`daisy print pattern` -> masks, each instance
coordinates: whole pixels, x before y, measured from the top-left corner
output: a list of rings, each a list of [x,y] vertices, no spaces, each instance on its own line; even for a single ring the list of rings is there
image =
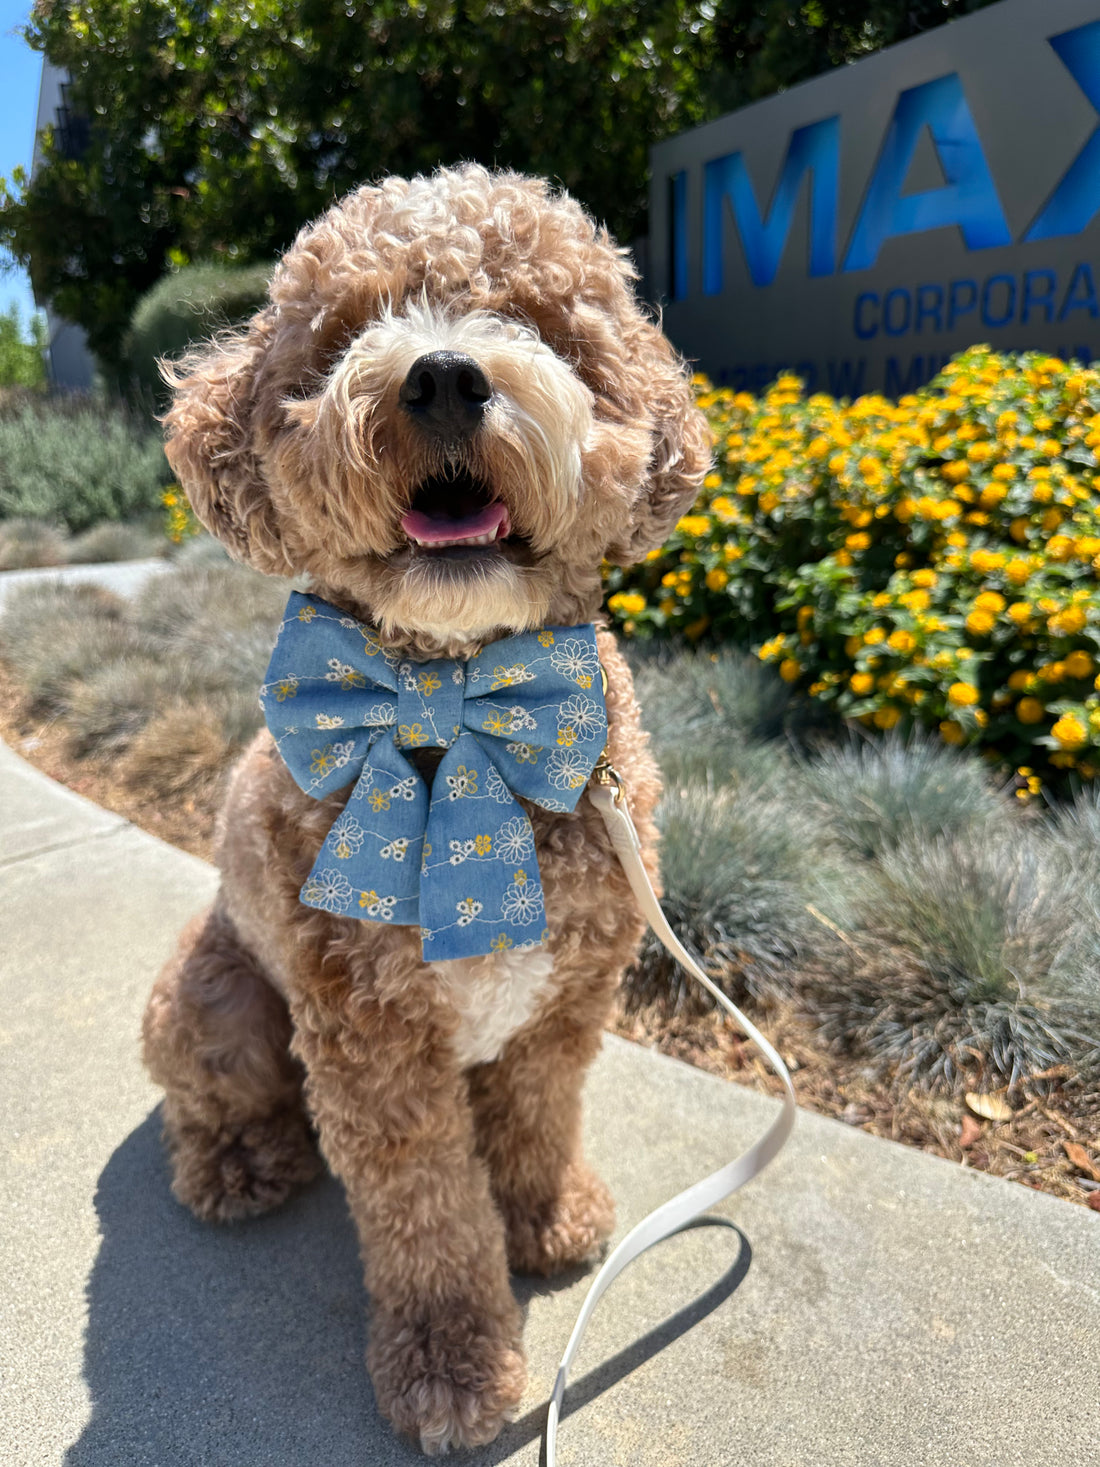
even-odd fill
[[[302,892],[302,899],[305,904],[316,907],[334,914],[346,912],[350,908],[352,897],[352,888],[346,877],[335,869],[327,868],[310,875]]]
[[[504,861],[510,865],[529,860],[534,853],[534,841],[532,827],[527,819],[520,817],[506,822],[500,829],[496,836],[495,845],[496,854]]]
[[[547,763],[547,774],[556,789],[578,789],[587,783],[590,771],[590,762],[585,755],[578,751],[566,749],[553,751]]]
[[[333,854],[342,860],[348,860],[359,851],[365,838],[365,831],[356,819],[345,811],[337,820],[330,830],[329,837]]]
[[[604,742],[606,726],[594,627],[548,628],[501,638],[465,663],[443,658],[416,662],[381,647],[377,631],[316,597],[292,594],[263,687],[263,708],[281,756],[304,792],[318,799],[352,784],[348,808],[336,813],[301,897],[307,904],[337,915],[412,927],[420,932],[427,962],[537,945],[546,922],[535,839],[527,812],[533,805],[562,814],[574,809]],[[409,750],[437,747],[447,750],[432,782],[423,779]]]
[[[542,917],[544,906],[541,885],[536,881],[531,880],[524,870],[517,870],[513,882],[505,890],[502,905],[502,914],[506,920],[521,926],[526,926]]]
[[[599,670],[599,658],[595,646],[578,638],[570,638],[555,646],[549,655],[552,668],[563,676],[585,688],[591,687],[594,678]]]

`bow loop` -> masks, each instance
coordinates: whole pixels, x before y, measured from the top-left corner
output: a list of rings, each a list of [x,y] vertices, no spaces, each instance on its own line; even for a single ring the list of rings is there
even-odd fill
[[[306,904],[365,920],[419,925],[425,960],[448,959],[537,944],[547,936],[532,824],[514,794],[555,812],[573,810],[606,743],[607,727],[594,627],[549,628],[496,641],[465,664],[444,658],[417,664],[382,649],[376,632],[317,597],[293,593],[261,693],[261,705],[281,755],[301,789],[317,799],[356,781],[346,806],[328,834],[300,897]],[[429,792],[403,751],[425,747],[446,749]]]

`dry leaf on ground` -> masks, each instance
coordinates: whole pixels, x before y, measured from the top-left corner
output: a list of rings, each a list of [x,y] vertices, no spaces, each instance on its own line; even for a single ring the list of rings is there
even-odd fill
[[[997,1094],[978,1094],[974,1092],[967,1092],[965,1096],[966,1105],[977,1115],[991,1121],[1002,1122],[1011,1120],[1014,1113],[1002,1096]]]
[[[1095,1181],[1100,1182],[1100,1169],[1091,1159],[1083,1146],[1071,1141],[1063,1141],[1062,1145],[1067,1157],[1075,1168],[1086,1173]]]

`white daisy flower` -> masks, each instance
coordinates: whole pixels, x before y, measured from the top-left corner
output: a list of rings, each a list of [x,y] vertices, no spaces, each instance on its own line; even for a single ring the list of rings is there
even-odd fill
[[[592,699],[578,693],[565,700],[558,710],[558,732],[570,730],[583,742],[602,733],[603,725],[599,705]]]
[[[382,848],[379,853],[382,859],[392,859],[397,863],[403,862],[406,856],[410,839],[402,837],[394,840]]]
[[[489,764],[486,772],[485,783],[486,793],[498,803],[509,803],[512,799],[511,793],[494,765]]]
[[[529,859],[534,851],[533,833],[529,822],[523,818],[515,818],[505,823],[497,834],[495,842],[496,854],[509,864],[520,862]]]
[[[554,787],[560,789],[576,789],[582,787],[588,780],[590,763],[582,754],[566,749],[553,751],[547,763],[546,772]]]
[[[555,671],[581,685],[589,686],[599,670],[599,659],[596,649],[588,643],[580,639],[571,638],[554,647],[550,653],[551,664]]]
[[[342,717],[330,715],[322,713],[316,713],[316,726],[320,729],[324,729],[328,730],[343,727],[345,721]]]
[[[468,926],[480,913],[483,909],[483,904],[472,898],[467,898],[455,904],[458,915],[458,926]]]
[[[524,881],[510,884],[505,890],[502,902],[502,914],[505,919],[525,926],[541,918],[544,909],[541,885],[537,882],[526,879]]]
[[[327,868],[319,872],[312,874],[307,881],[303,896],[305,903],[333,913],[346,912],[351,905],[352,891],[350,884],[343,874],[331,868]]]
[[[341,859],[348,859],[359,851],[365,837],[365,831],[354,817],[345,810],[330,829],[331,848],[336,856]]]

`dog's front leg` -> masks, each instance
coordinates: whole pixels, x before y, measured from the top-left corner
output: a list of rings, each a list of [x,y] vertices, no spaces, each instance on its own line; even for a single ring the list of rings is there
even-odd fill
[[[340,973],[331,960],[314,990],[291,1001],[296,1027],[295,1049],[307,1068],[306,1092],[327,1161],[344,1184],[359,1234],[372,1310],[367,1361],[380,1409],[398,1429],[414,1437],[428,1454],[491,1442],[518,1405],[526,1379],[521,1340],[522,1316],[510,1289],[502,1221],[491,1198],[486,1166],[476,1154],[466,1083],[433,1019],[424,991],[414,983],[406,1000],[379,1001]]]

